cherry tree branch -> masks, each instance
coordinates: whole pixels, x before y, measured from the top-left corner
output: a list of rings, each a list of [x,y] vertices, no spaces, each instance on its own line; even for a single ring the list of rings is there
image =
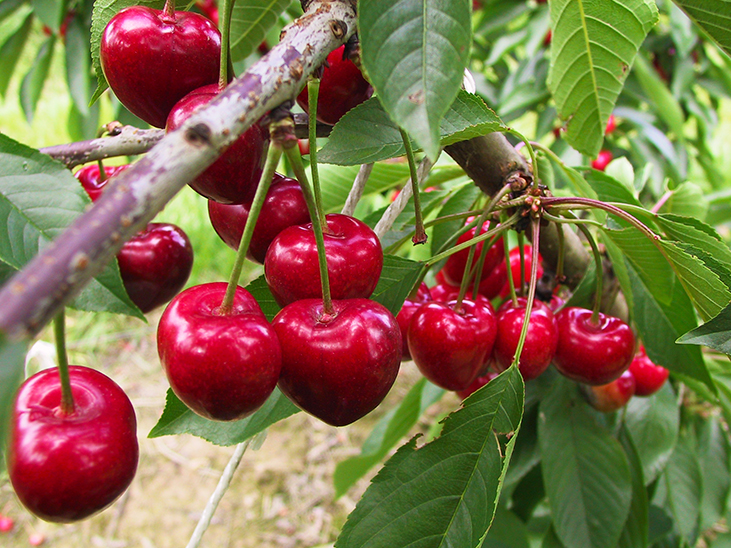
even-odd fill
[[[141,159],[110,182],[106,191],[94,205],[0,289],[0,329],[11,337],[34,336],[121,249],[122,245],[148,223],[181,189],[214,161],[226,147],[270,110],[295,97],[312,71],[324,62],[328,53],[343,44],[356,29],[356,15],[351,2],[344,0],[314,0],[303,16],[284,29],[280,43],[207,105],[194,113],[179,129],[168,134]]]

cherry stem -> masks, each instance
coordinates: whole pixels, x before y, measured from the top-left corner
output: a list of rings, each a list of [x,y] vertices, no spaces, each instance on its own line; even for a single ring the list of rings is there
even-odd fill
[[[532,142],[527,139],[520,133],[513,129],[509,129],[508,133],[513,135],[520,139],[524,144],[528,151],[531,159],[531,163],[533,179],[531,185],[536,190],[538,186],[539,176],[537,159],[535,153]]]
[[[59,374],[61,385],[62,394],[60,408],[62,415],[69,415],[73,413],[75,408],[74,400],[71,388],[68,359],[66,347],[65,326],[65,309],[62,308],[54,320],[54,332]]]
[[[244,263],[257,221],[282,154],[281,144],[273,140],[269,147],[264,168],[251,205],[238,248],[234,266],[231,273],[224,298],[219,310],[220,315],[232,314],[234,300]]]
[[[518,303],[517,296],[515,286],[515,282],[512,275],[512,270],[510,260],[510,249],[508,240],[504,238],[503,242],[504,248],[504,259],[506,267],[509,290],[510,296],[514,307],[518,307]],[[516,215],[520,215],[517,212]]]
[[[318,261],[321,281],[323,300],[323,311],[326,315],[334,313],[330,288],[323,229],[323,227],[327,228],[326,219],[323,210],[317,207],[316,199],[310,187],[302,161],[298,146],[295,145],[284,149],[291,166],[303,192],[304,197],[307,204],[310,215],[318,253]]]
[[[597,325],[598,323],[603,293],[603,265],[600,251],[593,236],[587,227],[583,224],[577,224],[578,228],[584,235],[591,247],[595,263],[596,275],[595,299],[590,320],[593,325]]]
[[[176,3],[175,0],[166,0],[163,10],[165,17],[174,20],[175,16]]]
[[[660,198],[656,204],[652,207],[651,212],[657,214],[660,210],[665,204],[673,195],[674,191],[668,189]]]
[[[103,182],[107,180],[107,177],[106,172],[104,168],[104,165],[101,159],[97,161],[97,162],[99,170],[99,182]]]
[[[317,118],[316,120],[320,83],[320,79],[316,78],[309,78],[307,84],[308,94],[309,116],[308,124],[310,153],[309,151],[310,164],[316,209],[319,213],[323,211],[322,197],[317,158]],[[328,231],[327,224],[322,224],[323,230]],[[319,220],[324,223],[324,218]]]
[[[480,242],[496,236],[507,230],[517,223],[522,217],[520,212],[516,212],[513,216],[502,222],[498,226],[462,243],[450,248],[445,251],[435,255],[425,262],[425,266],[430,267],[453,254],[468,248],[473,245]]]
[[[538,244],[540,235],[540,218],[532,218],[532,240],[534,244],[532,247],[532,258],[530,279],[524,318],[521,331],[512,365],[518,365],[527,335],[536,292],[539,261],[539,248]],[[517,300],[513,302],[517,307]]]
[[[220,69],[219,78],[219,90],[223,90],[228,84],[229,78],[229,63],[230,41],[230,26],[233,8],[235,0],[222,0],[220,25],[221,39]]]
[[[521,297],[524,293],[525,277],[525,259],[524,240],[524,236],[522,233],[518,233],[517,237],[518,241],[518,245],[520,262],[520,270],[519,287],[518,292]],[[510,276],[512,277],[512,272],[510,272]]]
[[[472,268],[475,252],[476,254],[476,245],[470,246],[459,291],[455,311],[461,308],[461,304],[466,294],[470,282],[474,275],[475,283],[475,288],[473,292],[473,297],[477,292],[484,260],[490,244],[483,245],[478,262],[474,270]],[[478,236],[491,211],[486,208],[477,220],[476,228],[475,230]]]
[[[399,128],[404,145],[408,162],[411,180],[412,193],[414,201],[415,217],[415,233],[411,241],[416,245],[421,244],[425,244],[427,240],[421,207],[420,200],[419,182],[417,172],[417,168],[414,154],[410,139],[407,133],[401,128]]]
[[[563,282],[564,278],[564,270],[565,238],[564,231],[561,229],[557,230],[558,250],[558,258],[556,268],[556,279],[559,283]],[[546,215],[545,210],[543,214],[544,218]]]

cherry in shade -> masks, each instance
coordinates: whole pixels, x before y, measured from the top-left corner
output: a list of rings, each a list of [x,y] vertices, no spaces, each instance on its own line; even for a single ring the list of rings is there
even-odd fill
[[[618,378],[629,367],[634,354],[635,338],[630,326],[618,318],[599,313],[597,321],[593,323],[591,310],[575,307],[568,307],[561,310],[556,317],[558,329],[558,343],[554,360],[554,364],[559,372],[565,376],[579,382],[591,385],[599,385],[606,384]]]
[[[642,351],[636,355],[630,365],[629,370],[632,374],[636,383],[635,395],[640,396],[648,396],[653,394],[659,390],[665,383],[669,376],[669,370],[662,366],[654,364],[647,355]]]
[[[274,177],[259,215],[246,256],[251,260],[263,264],[269,245],[281,231],[290,226],[304,224],[309,221],[309,212],[299,183],[295,180],[275,173]],[[209,199],[208,205],[209,219],[220,238],[232,249],[237,250],[247,221],[251,204],[223,204]]]
[[[299,407],[330,425],[343,426],[352,423],[376,408],[388,393],[398,373],[402,355],[400,330],[394,317],[383,305],[367,299],[332,300],[332,313],[325,313],[322,299],[305,299],[289,304],[280,311],[271,323],[282,344],[282,370],[279,382],[280,390]]]
[[[81,182],[82,186],[92,201],[96,201],[99,197],[108,179],[109,178],[123,171],[129,167],[129,164],[117,166],[104,166],[104,170],[105,176],[103,180],[100,176],[101,172],[98,163],[87,165],[78,170],[74,175]]]
[[[217,282],[192,287],[181,293],[167,306],[159,322],[157,334],[158,353],[172,390],[192,411],[208,419],[224,421],[240,419],[252,413],[263,404],[275,388],[282,364],[279,340],[255,299],[245,289],[238,287],[235,294],[232,311],[223,315],[220,310],[227,287],[227,283]]]
[[[164,128],[169,113],[175,104],[188,93],[202,86],[217,83],[219,76],[221,39],[220,33],[213,22],[204,16],[192,12],[177,11],[172,15],[162,11],[143,6],[132,6],[122,10],[111,19],[102,33],[99,53],[102,70],[111,89],[123,105],[134,114],[155,127]]]
[[[415,295],[406,299],[396,317],[402,334],[402,356],[403,360],[409,360],[411,357],[408,348],[407,337],[408,327],[412,317],[418,308],[423,304],[432,300],[430,291],[426,283],[422,281]]]
[[[466,248],[449,256],[440,272],[444,275],[444,280],[449,284],[458,286],[462,281],[470,249]],[[481,280],[485,280],[504,259],[504,247],[502,237],[487,251],[481,275]],[[490,229],[490,223],[486,221],[483,225],[479,233],[477,233],[477,227],[474,227],[463,234],[457,239],[456,245],[462,244],[472,239],[477,235],[482,234]],[[484,240],[475,245],[474,260],[473,258],[472,269],[476,265],[485,244]]]
[[[326,218],[327,230],[324,230],[324,240],[332,299],[369,298],[378,283],[383,264],[383,253],[379,239],[370,227],[358,219],[343,214],[328,214]],[[282,306],[301,299],[322,297],[317,249],[312,223],[304,225],[292,226],[282,231],[269,246],[264,263],[266,281],[276,301]]]
[[[613,155],[611,151],[607,150],[601,150],[596,159],[592,161],[591,166],[595,169],[600,171],[604,171],[608,165],[613,159]]]
[[[168,302],[183,289],[191,273],[193,262],[193,248],[185,232],[177,226],[167,223],[149,223],[146,228],[124,244],[117,256],[121,276],[126,290],[131,299],[144,314]]]
[[[530,317],[528,329],[518,366],[522,375],[525,380],[535,379],[548,368],[554,356],[558,342],[558,329],[553,313],[549,307],[540,301],[535,300]],[[507,369],[512,363],[518,344],[526,311],[527,299],[520,297],[516,307],[511,300],[506,301],[497,311],[497,336],[493,352],[494,361],[496,369],[501,372]]]
[[[107,376],[93,369],[79,366],[69,366],[69,374],[75,409],[68,414],[61,410],[62,390],[58,370],[54,368],[44,370],[27,379],[18,390],[12,411],[7,458],[8,474],[18,498],[33,514],[47,521],[67,523],[84,519],[106,508],[126,490],[135,475],[139,453],[134,409],[124,391]]]
[[[338,122],[343,115],[351,109],[367,100],[372,95],[372,88],[362,74],[359,68],[349,59],[343,59],[345,47],[341,46],[330,53],[327,58],[321,78],[318,97],[317,110],[317,119],[321,122],[332,125]],[[309,112],[308,90],[306,86],[297,97],[297,103],[305,112]]]
[[[471,383],[467,388],[463,390],[457,391],[457,395],[463,400],[487,384],[493,379],[498,376],[498,373],[488,371],[484,376],[480,376]]]
[[[515,246],[509,253],[510,268],[514,284],[516,291],[521,289],[521,269],[520,248]],[[529,245],[523,245],[524,263],[524,283],[530,283],[530,274],[532,266],[532,247]],[[496,268],[496,276],[505,276],[506,283],[501,287],[500,296],[504,298],[508,296],[510,292],[508,280],[507,279],[505,263],[503,262],[500,268]],[[542,259],[539,254],[539,263],[536,276],[540,279],[544,272],[542,264]]]
[[[635,379],[628,369],[618,378],[607,384],[595,386],[582,385],[582,391],[587,401],[591,406],[599,411],[606,413],[614,412],[624,407],[635,393]]]
[[[209,199],[228,204],[237,204],[250,202],[253,198],[263,171],[268,132],[257,123],[254,123],[211,165],[201,174],[189,184],[195,191]],[[165,127],[167,132],[173,131],[182,125],[197,108],[207,104],[217,96],[220,91],[218,84],[212,84],[193,90],[178,101],[171,109]]]
[[[487,299],[479,295],[474,301],[466,299],[457,308],[457,302],[452,300],[448,303],[434,302],[425,303],[415,312],[409,325],[407,340],[412,358],[423,375],[433,383],[448,390],[457,391],[466,389],[483,371],[492,351],[496,336],[496,325],[495,312]]]

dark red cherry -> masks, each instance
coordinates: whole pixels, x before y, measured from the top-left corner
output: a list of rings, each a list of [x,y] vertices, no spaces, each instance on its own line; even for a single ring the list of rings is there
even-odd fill
[[[329,53],[320,82],[317,109],[317,120],[327,124],[334,125],[348,111],[368,99],[372,93],[372,88],[363,76],[359,68],[349,59],[343,58],[345,48],[342,46]],[[297,96],[297,103],[305,112],[309,112],[307,87]]]
[[[667,380],[669,376],[669,370],[661,366],[654,364],[644,353],[644,348],[643,352],[635,356],[629,368],[636,382],[636,387],[635,394],[638,396],[648,396],[653,394],[659,390]]]
[[[189,184],[196,191],[207,198],[226,204],[237,204],[250,202],[253,198],[263,171],[268,132],[256,122],[248,129],[210,166]],[[166,131],[170,132],[180,127],[197,108],[210,102],[220,91],[217,83],[199,88],[189,93],[173,106],[167,119]]]
[[[188,93],[202,86],[216,83],[219,78],[221,36],[214,23],[205,17],[192,12],[176,11],[173,17],[162,11],[143,6],[132,6],[122,10],[111,19],[102,33],[99,53],[102,70],[110,87],[122,104],[134,114],[155,127],[165,127],[167,117],[174,105]]]
[[[606,384],[618,378],[629,366],[634,355],[635,341],[634,335],[628,324],[618,318],[599,313],[597,322],[592,322],[592,310],[574,307],[566,307],[555,317],[558,326],[559,338],[554,363],[560,373],[578,382],[593,385]]]
[[[636,386],[635,379],[628,369],[618,378],[607,384],[595,386],[586,385],[582,385],[582,392],[591,406],[599,411],[606,413],[614,412],[624,407],[636,392]]]
[[[274,177],[264,202],[246,255],[250,260],[263,264],[269,246],[276,236],[287,227],[307,223],[310,218],[306,203],[299,183],[295,180],[275,173]],[[247,221],[251,204],[223,204],[209,199],[208,210],[212,225],[221,239],[232,249],[237,250]]]
[[[471,383],[467,388],[463,390],[457,391],[457,395],[463,400],[487,384],[493,379],[498,376],[498,373],[492,371],[488,371],[484,376],[480,376]]]
[[[521,287],[521,269],[520,248],[516,247],[511,249],[509,254],[510,268],[512,275],[514,285],[517,292]],[[530,276],[532,265],[532,246],[526,244],[523,248],[524,262],[524,281],[527,285],[530,281]],[[506,281],[499,295],[504,298],[510,294],[509,285],[506,275]],[[539,262],[537,270],[537,276],[539,280],[542,276],[544,271],[541,263],[542,261],[539,254]]]
[[[385,307],[368,299],[333,300],[333,313],[324,313],[322,299],[305,299],[289,304],[280,311],[271,323],[282,344],[282,370],[279,382],[280,390],[303,410],[334,426],[343,426],[358,420],[379,405],[390,389],[397,375],[401,359],[401,336],[397,321]]]
[[[422,282],[419,287],[415,295],[406,299],[396,317],[402,334],[402,360],[409,360],[411,357],[408,348],[407,338],[408,328],[410,322],[413,315],[420,306],[424,303],[432,300],[429,288],[425,282]]]
[[[462,281],[470,249],[468,248],[450,255],[441,271],[447,283],[458,286]],[[481,280],[487,279],[493,271],[504,259],[504,245],[501,237],[487,252],[482,271]],[[485,222],[478,235],[476,226],[463,234],[459,237],[455,245],[461,244],[490,229],[490,222]],[[472,267],[476,265],[485,244],[485,242],[481,242],[475,245],[475,252]]]
[[[101,179],[99,165],[95,163],[85,166],[77,171],[74,175],[80,182],[92,201],[93,202],[99,198],[108,179],[124,170],[128,168],[129,164],[117,166],[104,166],[105,177],[104,180]]]

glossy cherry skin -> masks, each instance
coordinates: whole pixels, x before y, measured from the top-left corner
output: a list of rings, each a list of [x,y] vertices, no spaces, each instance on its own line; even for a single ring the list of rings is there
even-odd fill
[[[629,370],[635,379],[636,385],[635,395],[640,396],[648,396],[653,394],[659,390],[667,380],[669,376],[669,370],[659,365],[654,364],[643,352],[635,356],[630,365]]]
[[[410,322],[413,315],[421,305],[432,300],[430,291],[426,283],[422,281],[415,295],[406,299],[396,317],[402,334],[402,360],[409,360],[411,357],[408,348],[407,338],[408,328]]]
[[[558,342],[558,329],[553,313],[547,305],[536,299],[531,313],[526,337],[518,366],[524,380],[535,379],[548,368],[554,356]],[[501,372],[507,369],[512,363],[518,344],[526,311],[527,299],[522,297],[518,301],[518,305],[514,306],[512,300],[507,300],[497,311],[497,336],[493,352],[494,361],[496,369]]]
[[[122,10],[110,20],[102,34],[100,45],[100,60],[103,72],[110,87],[122,104],[134,114],[153,126],[163,128],[169,113],[175,104],[188,93],[202,86],[217,83],[219,76],[221,39],[220,33],[213,22],[201,15],[192,12],[176,11],[173,19],[162,11],[142,6],[133,6]]]
[[[468,248],[449,256],[440,272],[443,274],[445,280],[448,284],[458,286],[462,281],[470,249]],[[481,280],[487,279],[493,271],[504,259],[504,247],[502,237],[487,251],[482,271]],[[477,227],[473,227],[458,238],[455,245],[459,245],[475,237],[477,229]],[[475,245],[475,251],[472,266],[474,268],[482,252],[485,243],[484,241]],[[490,223],[486,222],[483,226],[478,235],[490,230]]]
[[[369,298],[378,283],[383,264],[383,252],[378,237],[366,224],[352,217],[340,214],[327,214],[326,221],[329,231],[324,236],[331,294],[333,299]],[[264,263],[266,281],[276,301],[282,306],[301,299],[322,297],[317,251],[312,223],[285,228],[269,246]]]
[[[118,166],[104,166],[105,179],[101,181],[99,165],[95,163],[85,166],[77,171],[74,175],[81,183],[85,191],[93,202],[97,200],[101,194],[103,189],[109,178],[128,168],[130,164]]]
[[[368,99],[372,94],[372,88],[363,76],[359,68],[349,59],[343,59],[344,45],[329,53],[321,78],[318,97],[317,120],[327,124],[334,125],[348,111]],[[306,85],[297,98],[297,103],[305,112],[309,112],[308,92]]]
[[[309,212],[299,183],[295,180],[281,175],[275,174],[261,210],[246,255],[251,260],[263,265],[269,245],[281,231],[290,226],[304,224],[310,221]],[[208,206],[209,217],[212,225],[219,236],[232,249],[237,250],[248,218],[251,204],[222,204],[209,199]]]
[[[401,333],[396,319],[384,306],[367,299],[333,300],[333,314],[324,314],[322,299],[304,299],[283,307],[271,323],[282,344],[282,370],[278,386],[284,394],[303,410],[333,426],[343,426],[358,420],[379,405],[390,389],[397,375],[401,360]]]
[[[618,378],[607,384],[595,386],[582,385],[582,392],[590,405],[597,410],[606,413],[614,412],[624,407],[636,392],[636,386],[635,379],[628,369]]]
[[[149,223],[146,228],[124,244],[117,256],[121,276],[126,290],[131,299],[144,314],[168,302],[183,289],[191,272],[194,258],[192,245],[184,231],[175,225],[167,223]]]
[[[237,204],[250,202],[253,198],[263,171],[268,132],[256,122],[248,129],[211,165],[201,174],[189,184],[198,193],[212,200],[227,204]],[[213,84],[199,88],[189,93],[174,105],[167,119],[166,131],[170,132],[180,127],[197,108],[210,102],[220,91],[218,84]]]
[[[191,287],[179,294],[165,310],[158,325],[157,338],[158,353],[172,390],[192,411],[208,419],[225,421],[241,419],[254,412],[265,402],[276,386],[282,363],[282,355],[278,338],[253,296],[240,286],[236,290],[232,312],[224,316],[220,312],[227,284],[217,282]]]
[[[516,291],[520,289],[521,285],[521,271],[520,248],[516,247],[510,250],[509,255],[510,268],[514,284]],[[526,244],[523,248],[524,262],[524,281],[527,285],[530,281],[530,276],[532,265],[532,246]],[[504,298],[508,296],[510,292],[508,279],[506,274],[507,270],[503,261],[502,268],[496,268],[496,276],[505,276],[505,282],[499,295]],[[541,262],[539,254],[539,264],[537,270],[537,276],[539,280],[542,276],[544,271]]]
[[[490,371],[489,370],[486,374],[478,377],[464,390],[457,391],[457,395],[463,400],[487,384],[493,379],[498,376],[498,373]]]
[[[605,135],[609,135],[615,131],[617,125],[615,115],[611,114],[608,119],[607,124],[605,128]]]
[[[618,378],[629,366],[634,354],[635,338],[630,326],[618,318],[600,313],[596,324],[591,322],[592,310],[575,307],[566,307],[556,316],[559,338],[554,360],[554,364],[560,373],[578,382],[593,385],[606,384]]]
[[[423,375],[433,383],[448,390],[457,391],[466,389],[483,371],[492,351],[496,336],[496,322],[494,310],[487,299],[479,297],[474,301],[465,299],[456,311],[456,300],[446,303],[432,302],[423,304],[413,316],[408,331],[408,344],[412,358]]]
[[[7,467],[14,490],[24,506],[39,517],[47,521],[68,523],[86,518],[104,509],[116,500],[128,487],[135,475],[139,456],[135,412],[129,399],[121,388],[107,376],[93,369],[70,365],[69,372],[75,407],[71,414],[61,412],[61,386],[57,369],[46,369],[27,379],[18,390],[13,409],[8,442]]]
[[[607,150],[601,150],[596,159],[592,161],[591,166],[595,169],[600,171],[604,171],[608,165],[613,159],[613,155],[611,151]]]

